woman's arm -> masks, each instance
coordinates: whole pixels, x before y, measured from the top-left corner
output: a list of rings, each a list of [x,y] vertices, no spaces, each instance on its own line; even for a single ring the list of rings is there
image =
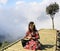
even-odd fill
[[[40,37],[38,31],[36,33],[36,37],[35,35],[36,39],[40,39]]]
[[[25,37],[23,38],[27,39],[30,39],[32,37],[30,33],[28,32],[27,32]]]

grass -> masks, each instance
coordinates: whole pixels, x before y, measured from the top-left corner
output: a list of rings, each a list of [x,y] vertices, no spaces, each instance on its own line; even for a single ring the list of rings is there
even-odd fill
[[[52,29],[47,30],[49,29],[43,30],[45,29],[39,31],[40,38],[40,42],[44,45],[42,47],[42,51],[55,51],[56,39],[56,30],[50,30]]]
[[[10,44],[8,43],[10,42],[5,41],[1,43],[0,44],[1,44],[0,49],[0,51],[1,51],[1,49]]]

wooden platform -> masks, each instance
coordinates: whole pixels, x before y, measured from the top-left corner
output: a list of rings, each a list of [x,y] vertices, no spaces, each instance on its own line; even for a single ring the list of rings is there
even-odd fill
[[[55,51],[56,47],[56,30],[50,30],[46,29],[48,30],[40,29],[42,30],[39,30],[40,39],[39,40],[43,45],[42,46],[42,50],[36,50],[39,51]],[[15,42],[6,47],[1,50],[2,51],[33,51],[31,50],[27,50],[23,48],[20,40],[19,40]]]

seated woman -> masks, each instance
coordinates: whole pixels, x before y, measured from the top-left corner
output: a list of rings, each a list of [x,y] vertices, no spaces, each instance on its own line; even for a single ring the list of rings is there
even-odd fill
[[[25,49],[36,50],[40,49],[40,42],[38,41],[39,37],[39,34],[37,30],[36,29],[34,22],[30,22],[28,28],[28,32],[27,30],[26,35],[23,40],[24,40],[24,43],[23,43],[22,44],[23,46]],[[25,44],[24,46],[23,44],[24,44]]]

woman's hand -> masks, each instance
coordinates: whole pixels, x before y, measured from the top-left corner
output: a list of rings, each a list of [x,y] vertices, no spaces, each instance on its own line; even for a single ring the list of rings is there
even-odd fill
[[[32,39],[35,39],[35,37],[32,37]]]
[[[27,36],[23,39],[31,39],[33,37],[29,36]]]

